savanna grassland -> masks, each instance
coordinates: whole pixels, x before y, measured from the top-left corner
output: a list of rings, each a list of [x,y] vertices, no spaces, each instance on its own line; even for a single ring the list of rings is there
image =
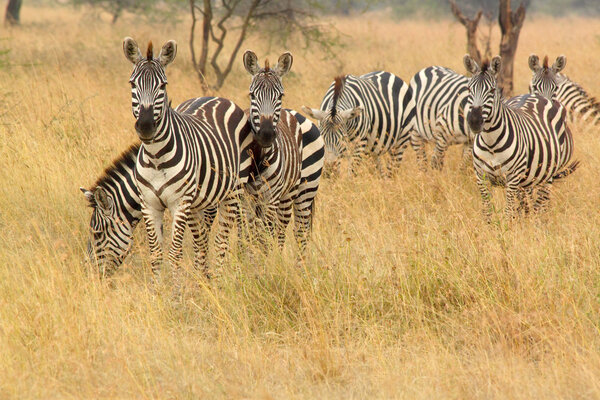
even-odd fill
[[[89,12],[62,8],[23,8],[23,27],[1,33],[0,47],[11,50],[0,77],[0,398],[396,398],[513,399],[600,398],[600,157],[600,129],[572,123],[580,170],[555,187],[550,212],[509,224],[502,218],[503,192],[494,191],[498,211],[491,226],[482,221],[480,200],[471,169],[460,170],[460,150],[452,147],[443,172],[419,172],[411,149],[396,176],[382,179],[369,161],[362,166],[359,175],[322,180],[313,235],[304,268],[295,267],[295,247],[290,239],[284,251],[256,257],[253,266],[235,252],[218,283],[187,292],[181,301],[175,301],[167,285],[157,292],[149,285],[149,259],[143,233],[139,228],[133,253],[110,283],[99,279],[83,261],[90,211],[78,186],[90,187],[110,161],[135,140],[128,82],[131,66],[122,54],[122,38],[132,35],[140,44],[152,39],[156,46],[171,38],[179,42],[178,58],[167,70],[169,95],[175,103],[202,95],[190,61],[188,39],[189,19],[176,25],[150,24],[128,15],[113,25]],[[304,105],[316,107],[334,75],[386,69],[408,81],[417,70],[430,65],[445,65],[463,73],[464,29],[452,21],[394,21],[377,14],[334,19],[346,45],[333,60],[291,42],[288,48],[294,55],[293,74],[284,78],[286,106],[297,109]],[[515,64],[515,92],[525,93],[530,76],[526,57],[531,53],[568,56],[566,74],[599,96],[598,64],[600,53],[600,20],[527,18],[522,32]],[[246,108],[249,81],[240,60],[219,93]],[[274,61],[284,49],[268,48],[263,38],[252,37],[243,45]]]

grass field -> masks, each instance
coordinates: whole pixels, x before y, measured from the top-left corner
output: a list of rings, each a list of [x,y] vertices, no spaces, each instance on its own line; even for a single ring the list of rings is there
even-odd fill
[[[83,261],[90,211],[78,186],[90,187],[109,162],[135,140],[128,82],[131,66],[122,54],[122,38],[132,35],[140,44],[152,39],[156,46],[171,38],[180,42],[177,60],[168,68],[169,94],[174,104],[202,94],[192,69],[187,41],[189,20],[174,26],[144,24],[130,15],[113,26],[87,12],[26,6],[22,11],[23,27],[1,33],[0,47],[12,50],[0,75],[0,398],[298,398],[513,399],[600,398],[600,168],[600,130],[581,123],[572,124],[580,170],[555,188],[549,213],[507,225],[499,210],[492,225],[482,222],[480,200],[471,171],[459,170],[460,149],[451,148],[444,172],[421,173],[410,149],[397,176],[384,180],[365,162],[358,176],[321,181],[314,232],[305,268],[295,268],[295,249],[290,240],[284,252],[257,258],[257,265],[247,265],[234,255],[216,286],[187,293],[182,303],[174,302],[168,287],[156,294],[147,283],[150,272],[143,232],[139,229],[133,253],[110,284],[97,278]],[[300,110],[301,105],[316,107],[334,75],[386,69],[408,81],[417,70],[430,65],[445,65],[463,73],[464,29],[453,21],[392,21],[377,15],[334,20],[347,45],[336,60],[289,46],[295,57],[292,76],[284,78],[286,106]],[[531,53],[568,56],[566,74],[599,96],[600,20],[529,18],[523,28],[515,65],[515,92],[525,93],[530,76],[526,58]],[[242,68],[241,57],[226,85],[217,93],[245,107],[250,78]],[[243,45],[274,61],[281,52],[252,37]],[[500,211],[505,201],[499,190],[493,199]]]

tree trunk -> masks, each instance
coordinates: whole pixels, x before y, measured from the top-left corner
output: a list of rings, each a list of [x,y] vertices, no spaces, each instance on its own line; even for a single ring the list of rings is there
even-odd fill
[[[500,55],[502,59],[502,66],[498,82],[498,86],[503,89],[503,94],[508,97],[513,95],[513,73],[514,59],[518,43],[519,35],[525,18],[526,8],[522,1],[515,13],[511,8],[511,0],[500,0],[499,17],[499,23],[501,30]]]
[[[22,0],[9,0],[6,10],[5,17],[5,24],[14,26],[15,25],[19,25],[20,21],[20,11],[22,4]]]
[[[456,19],[466,28],[467,34],[467,52],[477,63],[481,65],[481,54],[478,48],[477,39],[477,31],[479,22],[482,15],[482,10],[479,10],[475,17],[472,19],[470,19],[463,14],[456,4],[455,0],[449,0],[451,10]]]

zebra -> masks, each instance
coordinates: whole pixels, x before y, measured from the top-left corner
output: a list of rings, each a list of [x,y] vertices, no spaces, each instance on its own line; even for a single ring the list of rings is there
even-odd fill
[[[310,117],[319,121],[319,127],[325,143],[326,161],[335,171],[339,166],[340,158],[350,147],[354,147],[351,157],[350,172],[355,173],[356,166],[366,153],[378,156],[388,153],[391,155],[394,168],[400,163],[408,143],[414,117],[414,106],[411,88],[398,77],[389,72],[377,71],[358,76],[348,75],[336,77],[323,98],[320,109],[316,109],[303,106],[302,110]]]
[[[529,56],[528,64],[533,73],[532,79],[529,88],[530,94],[540,94],[550,99],[559,101],[569,112],[571,118],[575,115],[581,115],[583,120],[595,125],[600,124],[600,103],[596,98],[592,97],[579,85],[571,80],[565,75],[561,73],[566,65],[566,57],[562,55],[558,57],[551,67],[549,67],[547,55],[544,59],[543,65],[540,65],[538,56],[534,54]]]
[[[126,257],[132,242],[135,229],[142,217],[141,202],[138,188],[135,182],[134,171],[140,144],[136,144],[131,146],[111,163],[111,164],[97,180],[91,189],[80,188],[93,210],[89,226],[89,241],[87,247],[88,258],[99,261],[103,275],[109,276],[113,274]],[[318,188],[323,165],[324,153],[324,143],[317,126],[304,116],[293,110],[285,109],[297,119],[301,130],[303,143],[301,181],[297,202],[308,205],[297,210],[312,222],[313,212],[313,202]],[[210,226],[215,218],[215,210],[205,210],[206,226]],[[214,97],[207,97],[196,100],[196,105],[214,99]],[[182,106],[188,107],[185,103],[175,109],[179,111]]]
[[[250,196],[258,217],[264,221],[270,233],[277,238],[278,243],[281,248],[285,241],[285,230],[291,218],[292,208],[294,213],[296,239],[302,256],[306,247],[307,237],[311,229],[314,200],[317,192],[324,159],[324,145],[318,130],[314,131],[304,140],[302,126],[312,129],[312,124],[299,114],[282,109],[282,99],[284,92],[282,77],[288,73],[293,63],[293,57],[288,51],[279,57],[277,65],[271,68],[267,59],[263,68],[259,66],[256,54],[248,49],[243,56],[243,65],[252,78],[249,90],[250,108],[246,111],[253,132],[265,139],[253,142],[252,155],[254,168],[245,187],[246,191]]]
[[[565,120],[566,110],[561,104],[538,95],[521,95],[506,102],[497,86],[497,76],[501,66],[501,59],[498,55],[489,62],[485,60],[481,67],[467,53],[463,60],[466,69],[473,75],[468,84],[469,91],[468,100],[470,107],[467,118],[470,129],[475,135],[473,154],[477,183],[484,205],[484,215],[489,222],[491,215],[491,194],[487,183],[506,187],[506,213],[509,218],[514,218],[515,201],[522,201],[524,194],[537,188],[538,194],[534,207],[534,211],[541,211],[548,201],[550,187],[554,180],[561,179],[572,173],[578,166],[577,160],[568,165],[573,149],[573,138]]]
[[[220,228],[215,241],[217,249],[217,264],[221,265],[228,246],[228,236],[236,216],[241,186],[247,182],[251,161],[246,151],[252,140],[243,110],[229,100],[216,98],[206,101],[199,99],[190,99],[174,110],[168,106],[165,67],[174,60],[177,49],[176,41],[170,40],[164,44],[158,57],[154,59],[151,41],[144,58],[135,40],[128,37],[123,42],[124,55],[134,66],[130,79],[132,99],[132,112],[136,119],[135,127],[141,142],[134,171],[135,181],[138,186],[151,256],[152,271],[157,279],[162,258],[162,220],[165,209],[169,209],[173,216],[171,245],[168,255],[176,282],[179,274],[179,263],[182,257],[182,245],[185,228],[189,225],[192,231],[195,254],[194,267],[202,270],[207,277],[211,275],[207,267],[205,251],[207,247],[209,225],[203,211],[211,213],[217,208]]]
[[[456,144],[463,144],[463,160],[465,161],[470,158],[472,150],[473,136],[468,128],[465,116],[468,111],[467,99],[468,95],[468,78],[447,68],[439,66],[430,66],[416,73],[410,82],[415,105],[415,119],[414,128],[410,136],[411,145],[417,156],[417,161],[421,168],[426,171],[427,157],[424,146],[426,142],[435,141],[434,153],[431,160],[432,168],[437,169],[442,169],[446,152],[449,145]]]

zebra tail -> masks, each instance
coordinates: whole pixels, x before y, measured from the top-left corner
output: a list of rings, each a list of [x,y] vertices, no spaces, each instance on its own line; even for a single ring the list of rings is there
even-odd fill
[[[571,163],[551,178],[554,180],[557,180],[562,179],[573,173],[578,167],[581,161],[577,160]]]

